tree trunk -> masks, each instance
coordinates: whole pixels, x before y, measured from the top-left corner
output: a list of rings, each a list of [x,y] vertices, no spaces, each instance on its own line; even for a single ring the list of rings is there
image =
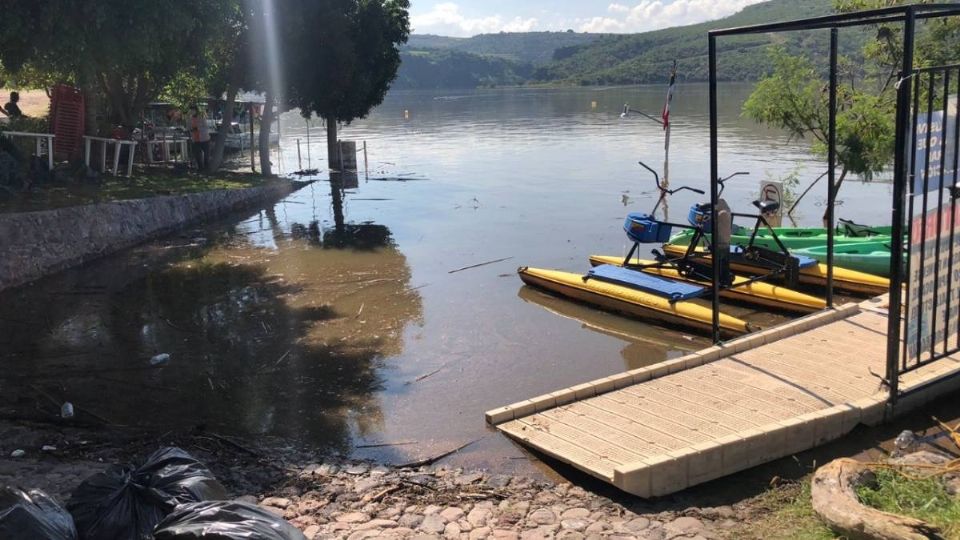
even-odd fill
[[[214,172],[218,170],[222,166],[226,140],[232,125],[236,98],[238,91],[236,86],[232,85],[227,90],[226,102],[221,125],[213,142],[209,163],[209,171]]]
[[[834,203],[838,195],[841,187],[848,173],[848,169],[845,167],[843,167],[840,175],[834,187]],[[823,219],[824,227],[827,229],[835,225],[828,223],[829,201],[828,199]]]
[[[273,120],[274,97],[272,91],[268,90],[265,97],[265,102],[261,118],[259,137],[259,147],[261,174],[264,176],[272,176],[272,169],[270,159],[270,133]]]
[[[325,118],[327,134],[328,169],[340,171],[342,168],[339,157],[339,152],[337,126],[337,121],[335,117],[331,115]]]

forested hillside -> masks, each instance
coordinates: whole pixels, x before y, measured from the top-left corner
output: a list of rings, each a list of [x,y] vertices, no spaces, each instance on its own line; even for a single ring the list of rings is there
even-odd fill
[[[483,86],[530,84],[609,85],[663,82],[669,75],[669,66],[677,59],[680,79],[690,81],[705,81],[708,75],[707,32],[712,29],[749,25],[822,15],[832,12],[831,0],[773,0],[748,7],[734,15],[710,22],[637,34],[589,34],[570,32],[541,32],[486,34],[468,38],[456,38],[428,35],[413,35],[404,50],[400,75],[394,88],[467,88]],[[793,53],[804,53],[822,66],[826,62],[829,38],[827,31],[765,34],[723,38],[720,43],[720,76],[722,80],[756,80],[771,68],[767,49],[773,44],[780,44]],[[844,30],[840,54],[856,57],[869,34],[867,30]]]
[[[540,68],[533,75],[534,80],[585,85],[627,84],[661,82],[668,77],[670,64],[676,59],[682,79],[694,81],[705,81],[708,75],[707,32],[712,29],[749,25],[829,14],[832,10],[830,0],[774,0],[751,6],[727,18],[689,26],[672,28],[639,34],[608,36],[590,44],[559,49],[555,53],[554,62]],[[801,32],[772,35],[764,34],[723,38],[720,42],[719,76],[725,80],[755,80],[770,68],[767,47],[777,42],[792,52],[806,51],[813,57],[827,58],[829,38],[827,30],[815,32]],[[862,46],[863,32],[846,31],[841,53],[856,54]]]

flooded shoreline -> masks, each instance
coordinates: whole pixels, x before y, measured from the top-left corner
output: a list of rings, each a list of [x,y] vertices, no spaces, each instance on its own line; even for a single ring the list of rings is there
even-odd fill
[[[657,126],[618,118],[622,102],[658,104],[662,89],[477,91],[462,99],[444,100],[437,93],[396,92],[368,119],[346,128],[342,136],[369,143],[371,177],[345,183],[320,179],[277,204],[166,238],[0,296],[0,360],[12,375],[1,380],[3,414],[43,417],[56,413],[52,401],[72,401],[84,420],[139,426],[155,432],[201,428],[246,438],[280,437],[317,452],[396,464],[436,455],[472,442],[449,461],[450,465],[539,474],[535,458],[483,424],[483,411],[561,388],[666,360],[707,345],[706,338],[580,306],[522,286],[514,269],[527,264],[584,273],[590,254],[622,255],[627,244],[621,228],[624,213],[653,208],[652,180],[635,164],[638,159],[661,160],[662,134]],[[775,159],[768,148],[775,136],[744,124],[738,106],[749,90],[733,88],[725,97],[727,161],[755,174],[730,186],[728,197],[735,208],[747,207],[761,178],[788,174],[800,162],[809,176],[820,167],[804,146],[780,141]],[[700,87],[690,86],[676,97],[672,184],[705,185]],[[870,223],[889,186],[850,184],[843,217]],[[296,169],[296,139],[304,137],[301,118],[284,117],[283,163],[287,172]],[[729,311],[767,326],[786,318],[735,305]],[[671,218],[681,220],[696,197],[685,192],[669,200]],[[817,197],[812,194],[802,218],[814,224],[818,218]],[[162,352],[171,355],[165,366],[151,366],[149,360]]]

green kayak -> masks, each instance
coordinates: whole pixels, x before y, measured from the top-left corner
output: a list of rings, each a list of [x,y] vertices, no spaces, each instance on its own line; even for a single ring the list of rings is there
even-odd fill
[[[834,265],[836,266],[884,277],[889,277],[891,248],[890,240],[885,241],[864,242],[856,244],[839,244],[834,247]],[[792,255],[803,255],[817,259],[820,263],[826,263],[827,257],[827,246],[817,246],[804,249],[791,250]]]
[[[827,228],[808,228],[778,227],[773,229],[777,236],[787,249],[792,250],[824,246],[827,242]],[[835,234],[835,245],[840,245],[883,242],[890,242],[891,227],[878,227],[858,229],[854,231],[839,226]],[[756,246],[771,249],[779,249],[768,229],[759,229],[753,243]],[[731,235],[731,245],[745,245],[749,243],[752,230],[742,227],[735,227],[734,234]],[[682,246],[689,245],[694,232],[688,229],[672,237],[669,243]]]

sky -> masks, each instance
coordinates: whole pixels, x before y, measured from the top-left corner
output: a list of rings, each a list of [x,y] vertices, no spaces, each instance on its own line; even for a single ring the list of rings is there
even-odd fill
[[[724,17],[763,0],[411,0],[412,27],[415,33],[467,37],[482,33],[537,31],[564,31],[570,29],[580,32],[608,32],[619,33],[640,32],[682,25],[692,24]]]

